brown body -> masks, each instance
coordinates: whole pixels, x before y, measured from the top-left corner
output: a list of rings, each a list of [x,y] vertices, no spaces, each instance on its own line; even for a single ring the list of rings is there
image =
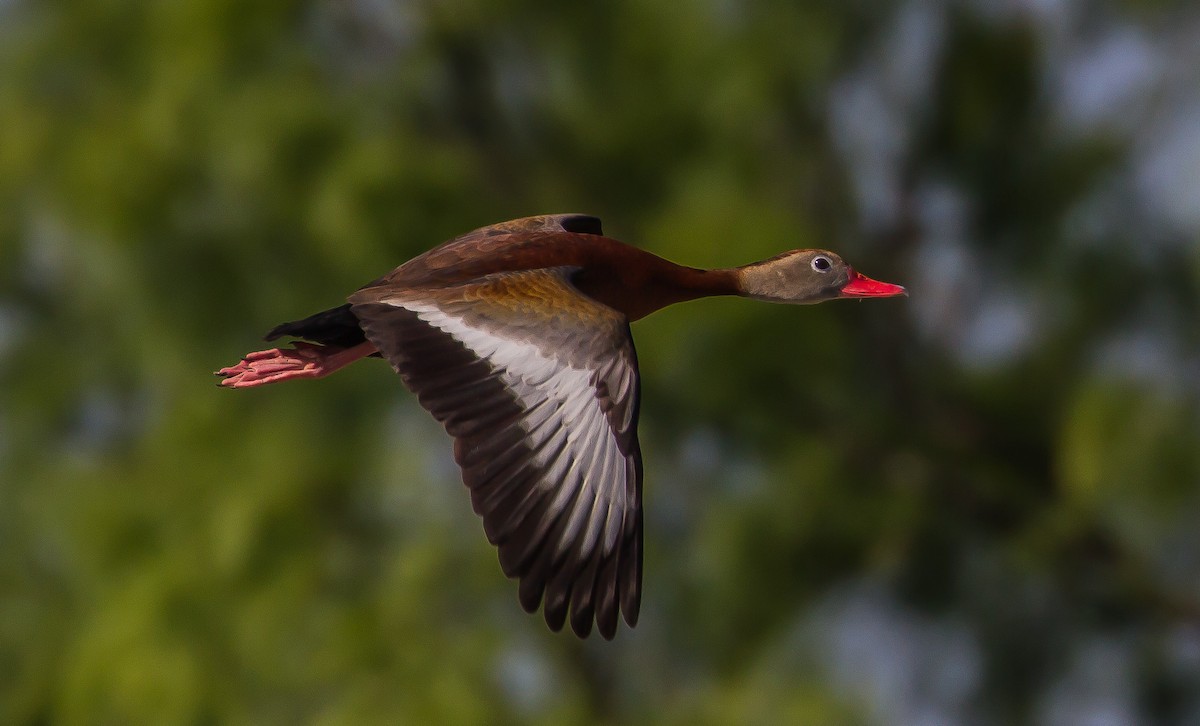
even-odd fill
[[[640,609],[642,570],[642,465],[637,433],[639,390],[636,356],[628,324],[668,305],[706,296],[735,295],[776,302],[807,304],[842,297],[879,297],[903,294],[903,288],[863,277],[830,251],[795,250],[764,261],[732,269],[704,270],[681,266],[602,235],[599,219],[583,215],[548,215],[511,221],[472,231],[418,256],[352,294],[348,303],[272,329],[266,339],[289,335],[311,342],[248,354],[239,364],[218,371],[223,387],[244,388],[301,378],[319,378],[366,356],[384,357],[454,440],[454,456],[506,576],[519,579],[519,599],[527,612],[542,607],[549,627],[559,631],[569,616],[572,629],[583,638],[596,626],[605,638],[614,636],[619,612],[632,627]]]

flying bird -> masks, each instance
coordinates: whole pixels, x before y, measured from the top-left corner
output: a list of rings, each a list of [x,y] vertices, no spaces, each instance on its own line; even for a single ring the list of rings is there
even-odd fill
[[[811,304],[839,298],[887,297],[905,294],[905,288],[864,277],[831,251],[796,250],[737,268],[705,270],[681,266],[603,235],[599,218],[578,214],[534,216],[488,226],[463,234],[409,261],[351,294],[347,303],[274,328],[265,338],[298,337],[291,347],[248,353],[240,363],[217,371],[221,387],[247,388],[297,379],[320,378],[368,356],[382,356],[454,440],[454,457],[506,576],[519,580],[519,600],[528,613],[542,607],[548,627],[559,632],[569,617],[573,632],[585,638],[594,626],[606,640],[615,636],[619,612],[631,628],[638,621],[642,584],[642,457],[638,441],[639,375],[629,324],[667,305],[708,296],[733,295],[780,303]]]

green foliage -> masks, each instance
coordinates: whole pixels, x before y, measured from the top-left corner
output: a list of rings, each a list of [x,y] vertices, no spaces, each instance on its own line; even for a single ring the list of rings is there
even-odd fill
[[[1200,672],[1180,636],[1199,619],[1200,390],[1197,386],[1200,230],[1172,225],[1130,177],[1159,128],[1071,124],[1057,95],[1054,19],[953,3],[489,2],[16,2],[0,3],[0,721],[7,723],[765,723],[1044,722],[1090,697],[1086,654],[1115,641],[1130,663],[1107,714],[1181,722],[1200,714]],[[215,389],[207,373],[246,353],[269,326],[341,302],[349,291],[443,239],[482,224],[551,210],[599,213],[609,234],[689,265],[730,266],[808,245],[837,249],[869,275],[910,285],[911,299],[787,309],[722,298],[672,308],[637,324],[647,465],[647,580],[642,624],[610,643],[578,643],[522,613],[471,511],[443,436],[385,366],[368,361],[322,382],[235,393]],[[1099,27],[1123,23],[1168,48],[1170,17],[1196,17],[1186,4],[1139,2],[1109,9]],[[914,72],[897,48],[924,23],[931,29]],[[849,114],[830,111],[865,88],[884,100]],[[852,636],[883,631],[862,656]],[[1018,334],[1008,333],[998,311],[1017,310]],[[896,152],[855,155],[881,138]]]

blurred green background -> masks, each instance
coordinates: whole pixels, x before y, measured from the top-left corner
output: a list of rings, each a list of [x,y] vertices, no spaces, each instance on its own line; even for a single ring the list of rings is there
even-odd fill
[[[1067,724],[1200,723],[1200,6],[1184,0],[911,0],[907,2],[427,0],[270,1],[0,0],[0,722],[7,724],[587,724]],[[688,265],[727,267],[806,245],[835,249],[868,275],[909,286],[911,298],[795,308],[719,298],[671,308],[635,325],[644,379],[642,442],[646,453],[646,585],[641,624],[610,643],[548,633],[540,617],[524,615],[471,510],[444,436],[383,363],[368,360],[328,379],[239,392],[218,390],[209,372],[239,359],[274,324],[338,304],[356,287],[452,235],[506,218],[566,210],[601,215],[608,234]]]

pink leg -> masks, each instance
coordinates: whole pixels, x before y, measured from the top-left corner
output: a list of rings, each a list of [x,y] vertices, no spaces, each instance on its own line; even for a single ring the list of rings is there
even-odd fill
[[[361,358],[375,353],[377,349],[369,341],[350,348],[342,348],[295,341],[293,348],[283,349],[278,348],[250,353],[238,364],[216,371],[215,375],[224,377],[217,385],[232,388],[246,388],[295,379],[324,377]]]

